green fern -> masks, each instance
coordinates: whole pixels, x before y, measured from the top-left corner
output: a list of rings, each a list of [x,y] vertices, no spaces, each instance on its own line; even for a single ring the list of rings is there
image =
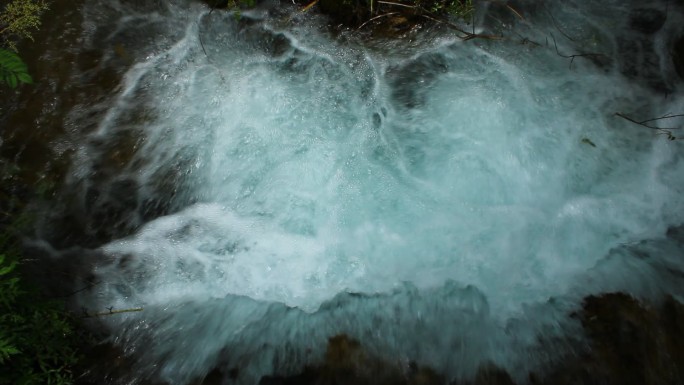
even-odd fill
[[[6,306],[10,306],[16,299],[19,293],[17,286],[18,279],[14,278],[2,277],[11,273],[16,268],[16,262],[5,261],[6,257],[2,254],[0,254],[0,303]],[[4,364],[11,356],[21,352],[13,345],[12,345],[10,340],[2,330],[0,330],[0,364]],[[4,314],[0,319],[3,321],[12,315]],[[6,322],[0,322],[0,324],[4,324]]]
[[[32,84],[32,78],[28,73],[28,69],[25,63],[21,59],[20,57],[11,51],[0,48],[0,83],[4,83],[12,88],[16,88],[21,83]]]
[[[25,290],[26,283],[19,278],[18,260],[19,256],[5,251],[0,248],[0,276],[0,384],[44,385],[42,384],[69,385],[73,383],[74,377],[72,370],[78,362],[79,357],[77,348],[78,344],[73,316],[65,311],[62,303],[41,298],[36,290]]]
[[[4,364],[12,355],[19,354],[20,352],[17,348],[10,344],[9,340],[8,340],[0,334],[0,364]]]

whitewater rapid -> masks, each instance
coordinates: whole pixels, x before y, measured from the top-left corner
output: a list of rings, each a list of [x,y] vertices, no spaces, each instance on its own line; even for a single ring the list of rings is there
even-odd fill
[[[84,7],[83,48],[108,47],[97,70],[112,66],[123,74],[118,88],[102,102],[85,101],[69,114],[79,140],[65,189],[78,192],[65,210],[76,213],[91,236],[102,240],[91,273],[98,285],[77,295],[77,305],[91,309],[145,309],[102,319],[115,341],[132,354],[143,352],[135,375],[185,384],[217,367],[240,367],[239,382],[254,383],[265,374],[291,374],[320,359],[328,337],[346,333],[374,353],[393,362],[419,362],[455,378],[469,378],[483,362],[493,362],[519,379],[563,351],[541,351],[540,338],[580,338],[577,323],[567,316],[587,294],[621,290],[643,298],[679,293],[678,281],[662,271],[682,269],[681,247],[666,237],[667,229],[681,224],[684,216],[684,165],[681,142],[616,116],[616,112],[641,120],[684,112],[683,93],[668,52],[682,19],[681,10],[671,8],[660,30],[647,34],[629,25],[634,6],[625,2],[546,1],[546,5],[519,3],[521,18],[492,4],[479,10],[475,21],[477,32],[502,34],[504,39],[462,41],[442,28],[409,34],[405,41],[374,41],[364,45],[355,32],[331,33],[322,17],[268,3],[237,18],[230,12],[210,11],[204,4],[177,0],[155,5],[133,5],[123,1],[90,2]],[[665,2],[641,2],[641,6],[663,9]],[[681,117],[657,123],[681,127]]]

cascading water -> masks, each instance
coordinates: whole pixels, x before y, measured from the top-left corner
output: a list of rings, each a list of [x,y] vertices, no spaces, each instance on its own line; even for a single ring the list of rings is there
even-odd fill
[[[679,295],[676,279],[662,272],[682,269],[681,248],[665,237],[668,227],[680,225],[684,217],[684,164],[681,143],[614,115],[617,111],[638,120],[684,112],[684,103],[668,50],[683,19],[680,9],[670,8],[661,29],[647,34],[630,24],[634,6],[625,2],[546,1],[517,4],[525,20],[492,4],[479,10],[476,26],[495,25],[507,39],[461,41],[443,30],[412,34],[406,41],[358,43],[352,34],[330,35],[318,17],[267,4],[238,18],[189,1],[135,5],[122,0],[86,3],[82,49],[111,47],[98,68],[127,68],[118,90],[101,102],[85,101],[68,114],[78,146],[64,190],[72,195],[63,210],[76,217],[91,239],[108,239],[88,263],[98,285],[77,295],[76,303],[89,309],[144,307],[144,311],[103,319],[118,344],[141,356],[135,375],[184,384],[219,366],[240,367],[239,382],[256,383],[263,374],[291,374],[320,359],[327,337],[343,333],[360,340],[372,352],[393,361],[427,364],[452,378],[468,378],[485,362],[493,362],[519,378],[555,357],[537,345],[541,338],[567,338],[578,330],[567,314],[588,294],[619,290],[643,297],[667,293]],[[666,2],[638,2],[641,6],[666,11]]]

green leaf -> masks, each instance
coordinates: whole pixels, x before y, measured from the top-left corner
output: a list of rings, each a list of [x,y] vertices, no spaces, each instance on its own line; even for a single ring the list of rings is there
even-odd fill
[[[32,78],[28,73],[28,69],[25,63],[21,59],[20,57],[13,52],[5,49],[0,49],[0,81],[15,89],[19,83],[32,83]]]
[[[18,76],[18,78],[22,83],[31,84],[33,83],[32,77],[27,73],[19,73]]]
[[[11,88],[16,88],[18,84],[18,82],[16,77],[14,74],[10,74],[6,79],[8,84]]]
[[[0,364],[3,364],[11,355],[15,355],[20,353],[20,352],[17,348],[12,345],[9,344],[9,342],[1,338],[0,339]]]
[[[16,266],[16,262],[9,263],[7,266],[2,266],[5,265],[5,256],[1,254],[0,255],[0,276],[7,274],[13,271]]]

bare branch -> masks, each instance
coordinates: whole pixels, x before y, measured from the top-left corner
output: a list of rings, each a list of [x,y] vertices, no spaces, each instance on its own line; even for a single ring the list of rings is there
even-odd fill
[[[143,308],[133,308],[118,310],[113,310],[113,307],[109,307],[107,311],[95,313],[89,313],[84,309],[82,309],[82,310],[84,314],[81,318],[94,318],[102,316],[107,316],[117,314],[135,312],[140,312],[144,310]]]
[[[576,42],[576,40],[571,37],[562,30],[557,23],[556,19],[555,18],[549,9],[548,9],[545,4],[544,7],[551,18],[554,25],[557,30],[565,37],[569,40],[573,42]]]
[[[482,38],[492,40],[498,40],[502,38],[500,36],[490,35],[484,35],[467,32],[456,25],[448,21],[436,18],[425,14],[421,14],[420,16],[436,22],[444,24],[460,33],[461,33],[465,36],[459,36],[459,38],[465,41],[470,40],[476,38]]]
[[[573,63],[575,58],[578,57],[590,58],[607,57],[606,55],[599,53],[582,53],[569,55],[563,54],[559,51],[556,41],[555,37],[552,33],[551,35],[555,49],[557,54],[562,57],[571,59],[570,62],[570,66]]]
[[[650,119],[640,122],[641,124],[645,123],[659,120],[672,118],[676,117],[680,117],[684,116],[684,114],[677,114],[675,115],[667,114],[661,117]],[[674,129],[680,129],[678,128],[671,128]]]
[[[684,116],[684,114],[680,114],[672,115],[669,114],[661,117],[649,119],[642,121],[638,121],[624,114],[617,112],[615,115],[635,124],[654,130],[656,130],[658,135],[667,135],[669,140],[676,140],[677,138],[673,135],[671,130],[681,129],[681,127],[664,128],[650,125],[646,123],[655,121],[665,119]]]

